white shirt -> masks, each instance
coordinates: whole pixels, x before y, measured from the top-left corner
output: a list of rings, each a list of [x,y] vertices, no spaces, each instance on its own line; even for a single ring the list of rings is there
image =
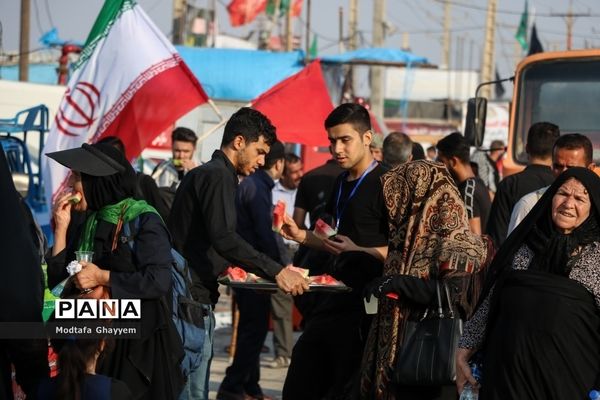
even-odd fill
[[[283,186],[278,179],[272,190],[273,205],[276,205],[279,200],[284,201],[286,205],[286,213],[291,216],[293,216],[295,200],[297,191],[297,189],[289,189]]]
[[[296,194],[297,194],[297,189],[289,189],[283,186],[278,179],[272,190],[273,205],[276,205],[279,200],[284,201],[286,205],[286,213],[291,217],[293,217]],[[297,245],[295,241],[292,241],[287,239],[283,239],[286,245]],[[306,226],[310,226],[310,221],[307,214],[305,222]]]
[[[155,181],[158,187],[171,187],[174,185],[176,189],[180,182],[179,177],[179,172],[174,166],[171,159],[160,162],[154,170],[151,176]]]
[[[513,208],[510,219],[507,232],[507,238],[510,234],[528,214],[545,192],[549,186],[547,186],[532,192],[525,195],[517,202]]]

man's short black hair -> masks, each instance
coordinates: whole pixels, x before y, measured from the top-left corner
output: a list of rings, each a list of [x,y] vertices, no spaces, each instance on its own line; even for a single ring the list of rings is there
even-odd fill
[[[284,145],[278,140],[275,140],[270,146],[270,151],[265,157],[265,164],[261,168],[266,170],[271,168],[278,160],[282,160],[286,157]]]
[[[364,107],[355,103],[344,103],[335,108],[328,116],[325,121],[324,125],[326,130],[332,127],[346,123],[351,125],[353,129],[360,133],[361,135],[370,130],[371,130],[371,122],[368,110]]]
[[[490,152],[492,151],[496,151],[501,150],[505,151],[506,147],[503,141],[501,140],[493,140],[490,144]]]
[[[527,137],[527,153],[531,156],[543,158],[547,158],[551,157],[554,144],[560,135],[560,130],[558,126],[549,122],[536,122],[529,129]]]
[[[171,137],[173,142],[178,141],[191,143],[195,146],[197,142],[198,138],[194,131],[188,128],[182,127],[178,127],[173,130]]]
[[[295,164],[299,162],[301,162],[301,158],[295,154],[290,152],[287,152],[285,155],[285,163],[288,164]]]
[[[437,143],[436,147],[439,153],[448,158],[456,157],[464,164],[468,164],[470,161],[470,146],[468,141],[461,133],[457,132],[453,132],[443,138]]]
[[[277,140],[276,133],[276,129],[265,115],[258,111],[247,107],[242,107],[232,115],[226,124],[221,144],[221,147],[228,145],[234,140],[237,135],[242,136],[247,143],[258,142],[261,135],[269,146]]]
[[[408,162],[413,150],[413,143],[409,136],[401,132],[390,132],[383,141],[383,147],[382,151],[383,155],[383,162],[390,166],[396,166]]]
[[[422,145],[418,142],[412,142],[412,161],[421,160],[425,160],[426,158],[425,151]]]
[[[560,136],[556,141],[553,148],[553,153],[558,149],[564,149],[571,150],[582,149],[584,150],[586,166],[593,162],[593,147],[592,143],[589,138],[581,134],[577,133],[572,133]]]

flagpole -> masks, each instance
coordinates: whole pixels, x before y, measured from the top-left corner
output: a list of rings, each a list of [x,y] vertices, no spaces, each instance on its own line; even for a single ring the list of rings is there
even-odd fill
[[[221,119],[218,124],[214,126],[206,132],[201,135],[198,139],[199,142],[202,142],[204,139],[212,134],[222,127],[227,121],[222,115],[217,107],[212,100],[213,99],[209,99],[208,104],[212,107],[215,112],[220,118]],[[253,104],[252,103],[248,103],[243,107],[249,107]]]
[[[213,100],[209,98],[207,102],[220,119],[222,121],[224,118],[222,114],[219,109],[213,101]]]
[[[198,142],[202,142],[205,138],[209,136],[222,127],[227,121],[224,119],[222,119],[218,124],[214,126],[206,132],[201,135],[198,139]]]

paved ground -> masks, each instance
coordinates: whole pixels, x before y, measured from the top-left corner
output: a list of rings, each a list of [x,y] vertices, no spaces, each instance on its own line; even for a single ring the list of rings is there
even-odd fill
[[[216,394],[220,384],[224,376],[225,370],[229,364],[229,356],[225,351],[226,347],[231,343],[231,300],[230,296],[226,294],[226,291],[222,285],[220,288],[221,295],[218,303],[215,309],[216,323],[214,351],[214,356],[211,367],[210,384],[210,399],[216,399]],[[261,379],[260,384],[265,394],[272,396],[276,399],[280,399],[284,380],[287,372],[286,368],[278,369],[274,369],[267,367],[268,362],[272,361],[274,356],[272,350],[272,334],[270,331],[265,343],[271,351],[261,355]],[[298,337],[299,333],[294,335]]]
[[[216,399],[216,393],[223,378],[225,370],[229,364],[228,355],[225,351],[225,347],[229,345],[231,337],[231,327],[216,329],[215,336],[214,357],[212,362],[210,380],[210,399]],[[261,379],[260,384],[263,389],[264,393],[269,395],[277,399],[281,399],[281,391],[287,370],[286,368],[278,369],[267,368],[267,363],[273,359],[272,351],[269,353],[263,353],[261,357]],[[270,332],[266,342],[268,347],[272,350],[272,335]]]

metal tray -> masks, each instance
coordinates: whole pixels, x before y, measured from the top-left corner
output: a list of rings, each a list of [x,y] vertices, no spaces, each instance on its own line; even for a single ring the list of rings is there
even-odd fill
[[[277,284],[272,282],[246,282],[224,281],[219,281],[219,283],[234,288],[252,289],[256,290],[269,291],[275,292],[278,288]],[[313,284],[309,284],[309,292],[334,292],[339,293],[348,292],[352,291],[352,288],[344,285],[331,285]]]

